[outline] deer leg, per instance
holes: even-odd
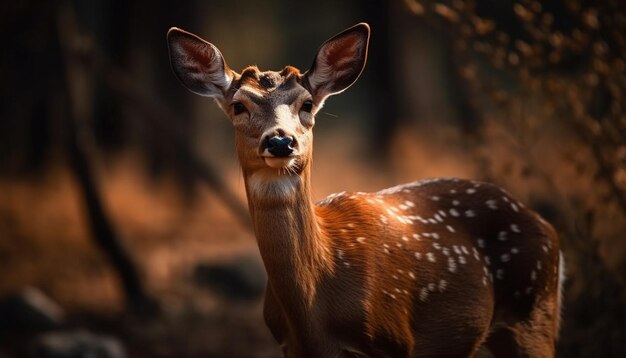
[[[555,353],[556,329],[555,325],[556,303],[556,297],[551,297],[534,307],[528,319],[513,323],[505,327],[502,327],[491,333],[486,343],[494,357],[554,357]]]

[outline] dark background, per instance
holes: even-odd
[[[553,223],[560,234],[568,270],[559,353],[561,357],[626,357],[626,87],[626,5],[622,0],[482,1],[285,1],[50,1],[4,1],[0,7],[0,99],[0,357],[51,356],[48,340],[52,333],[90,332],[91,348],[112,352],[101,336],[109,336],[132,357],[183,357],[276,356],[279,351],[261,320],[263,273],[249,220],[229,122],[210,100],[193,95],[179,84],[170,70],[165,34],[172,25],[194,32],[219,47],[231,67],[237,71],[250,64],[277,71],[287,64],[307,70],[319,45],[334,34],[363,20],[373,27],[368,64],[358,83],[340,96],[329,99],[317,119],[313,186],[316,200],[336,191],[370,191],[427,177],[455,176],[491,181],[501,185]],[[36,305],[44,299],[48,311]]]

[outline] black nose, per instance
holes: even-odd
[[[293,145],[294,141],[292,137],[286,136],[266,136],[263,142],[263,148],[268,150],[271,154],[277,157],[284,157],[288,156],[293,153],[294,150]]]

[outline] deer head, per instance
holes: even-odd
[[[360,23],[342,32],[325,42],[319,49],[310,69],[303,73],[290,65],[279,71],[261,71],[254,66],[248,67],[238,73],[229,68],[223,56],[217,47],[195,35],[177,28],[172,28],[167,36],[172,67],[176,75],[185,87],[197,94],[214,98],[219,106],[229,118],[235,129],[237,153],[246,178],[258,177],[267,183],[286,175],[301,174],[310,166],[312,151],[312,132],[315,122],[315,115],[322,107],[327,97],[344,91],[356,81],[363,69],[366,61],[370,30],[368,24]]]

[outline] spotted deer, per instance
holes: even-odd
[[[360,23],[327,40],[318,50],[311,68],[303,73],[290,65],[279,71],[261,71],[253,65],[238,73],[229,68],[217,47],[192,34],[177,28],[170,29],[167,37],[173,71],[184,86],[197,94],[214,98],[235,127],[236,149],[242,171],[255,234],[268,277],[264,309],[265,322],[287,357],[456,357],[473,356],[484,347],[499,357],[553,357],[559,322],[561,260],[558,237],[550,225],[505,191],[491,184],[463,179],[432,179],[401,185],[373,193],[341,192],[314,204],[311,193],[311,169],[315,116],[329,96],[343,92],[359,78],[366,61],[370,30],[368,24]]]

